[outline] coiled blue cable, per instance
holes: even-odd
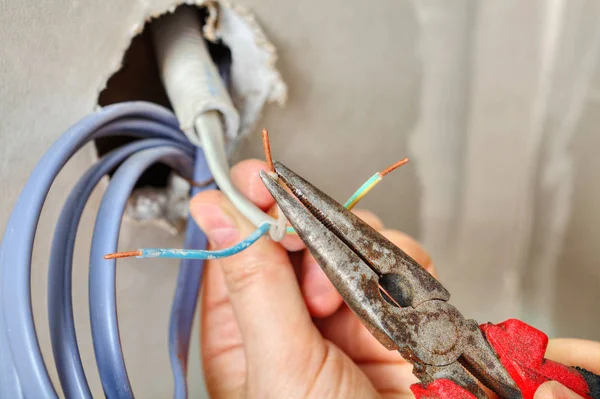
[[[169,111],[156,105],[143,103],[127,103],[110,106],[97,113],[92,114],[71,128],[54,143],[35,168],[20,195],[9,218],[0,249],[0,296],[1,324],[0,347],[8,349],[7,356],[3,354],[0,381],[3,397],[5,392],[12,397],[18,398],[21,392],[23,397],[40,399],[56,397],[56,393],[48,375],[40,350],[33,320],[30,289],[30,268],[33,244],[37,225],[43,204],[52,183],[59,172],[71,156],[89,140],[102,135],[101,128],[120,118],[136,118],[152,120],[177,129],[177,120]]]
[[[121,221],[129,196],[140,175],[150,166],[158,161],[168,164],[182,173],[191,171],[191,159],[183,151],[173,148],[156,148],[142,151],[132,156],[122,164],[113,176],[100,204],[93,235],[90,258],[89,287],[89,300],[92,335],[96,360],[105,394],[110,398],[134,398],[128,379],[120,343],[117,315],[115,284],[116,276],[116,261],[104,259],[105,253],[116,252]],[[188,169],[184,169],[178,161],[183,159],[189,161]]]
[[[98,181],[120,163],[124,162],[115,174],[104,196],[97,220],[91,257],[90,282],[90,300],[93,340],[102,385],[107,397],[132,398],[133,394],[127,376],[119,341],[115,295],[115,263],[103,259],[104,254],[115,250],[124,204],[139,175],[150,165],[158,160],[169,163],[188,178],[193,168],[195,181],[204,181],[210,176],[202,151],[196,148],[194,168],[191,164],[195,154],[193,148],[178,127],[177,120],[170,111],[152,104],[136,102],[113,105],[83,119],[60,137],[38,163],[16,203],[6,227],[0,251],[0,398],[57,398],[56,393],[51,383],[41,355],[33,321],[29,281],[33,241],[43,202],[54,179],[69,158],[90,139],[118,134],[127,134],[146,139],[129,144],[106,155],[79,180],[65,203],[55,230],[49,267],[48,309],[53,352],[62,388],[67,397],[91,398],[77,345],[71,298],[71,276],[75,236],[83,208]],[[175,382],[175,398],[187,398],[186,371],[190,336],[202,273],[202,260],[183,259],[172,308],[169,330],[169,350]],[[201,250],[206,247],[206,238],[190,219],[186,234],[186,249]],[[217,255],[223,256],[242,250],[265,233],[269,226],[262,226],[249,239],[232,249]],[[204,250],[202,257],[210,253]]]
[[[77,183],[65,202],[56,225],[51,251],[48,274],[48,311],[51,340],[56,367],[63,391],[67,398],[92,398],[82,365],[76,337],[73,315],[72,294],[72,273],[73,253],[78,225],[85,206],[92,192],[102,177],[111,171],[131,155],[139,151],[151,148],[169,146],[180,146],[181,150],[186,150],[192,155],[189,146],[183,146],[171,140],[159,139],[148,139],[128,144],[113,151],[101,159],[85,173]]]

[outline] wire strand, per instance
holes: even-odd
[[[262,134],[262,138],[265,155],[265,158],[267,162],[268,166],[270,172],[274,172],[274,165],[271,150],[269,136],[268,130],[267,129],[263,129]]]
[[[379,172],[379,174],[382,178],[383,177],[401,166],[405,164],[409,161],[409,158],[405,158],[401,160],[400,160],[397,162],[384,169],[383,171]]]

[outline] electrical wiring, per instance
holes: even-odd
[[[54,143],[42,158],[32,173],[16,202],[7,224],[0,248],[0,306],[1,348],[8,348],[7,355],[3,354],[0,380],[3,397],[5,393],[31,398],[55,398],[56,394],[48,375],[40,350],[33,321],[31,302],[30,281],[32,248],[37,224],[45,198],[54,179],[70,157],[90,139],[116,133],[107,126],[123,117],[133,121],[143,119],[163,124],[171,133],[166,135],[152,130],[145,133],[146,137],[162,137],[176,139],[177,120],[170,112],[156,105],[136,102],[110,106],[97,113],[91,115],[71,128]],[[131,131],[133,135],[140,135],[140,131]]]
[[[383,179],[379,172],[375,174],[359,187],[352,195],[344,204],[344,207],[349,210],[353,209],[355,205],[379,183]],[[286,227],[286,234],[296,234],[295,228],[291,227]]]
[[[183,161],[189,161],[188,172],[192,159],[179,149],[173,148],[153,148],[136,153],[121,165],[113,176],[100,204],[93,235],[90,257],[89,288],[89,302],[93,344],[99,372],[104,391],[108,397],[132,398],[133,394],[129,382],[121,349],[118,326],[116,300],[116,261],[103,259],[103,254],[114,251],[117,246],[121,222],[127,201],[138,177],[150,166],[159,160],[182,172],[186,170]]]
[[[36,223],[43,200],[51,182],[66,160],[89,139],[119,133],[128,133],[136,136],[162,137],[167,141],[159,143],[175,147],[192,157],[191,146],[177,127],[177,121],[168,111],[150,104],[137,103],[110,106],[81,122],[62,136],[41,161],[29,180],[13,213],[13,222],[17,211],[24,208],[23,203],[31,204],[34,200],[37,204],[28,208],[33,212],[28,216]],[[14,346],[10,340],[20,338],[3,335],[2,347],[7,349],[1,360],[2,397],[57,397],[47,377],[47,372],[41,362],[36,365],[36,358],[41,359],[34,329],[21,325],[26,339]],[[175,370],[176,362],[180,371],[186,367],[180,363],[187,359],[187,355],[180,352],[189,348],[189,335],[197,295],[187,295],[198,290],[201,273],[201,268],[182,268],[175,297],[180,299],[173,307],[169,339],[170,357],[179,359],[171,362],[177,376],[176,383],[176,397],[185,397],[185,376],[181,377],[181,372]],[[62,337],[71,337],[71,342],[63,340],[57,336],[53,337],[53,349],[63,391],[83,393],[76,397],[89,397],[89,391],[78,353],[74,329],[69,326]],[[64,260],[61,277],[61,267],[54,266],[61,253],[57,242],[61,240],[55,236],[50,272],[52,281],[62,281],[56,286],[64,288],[61,296],[58,290],[49,290],[49,315],[51,324],[61,326],[51,331],[57,332],[66,325],[72,325],[72,306],[70,300],[70,271],[72,267],[72,250]],[[85,176],[86,187],[79,185],[63,211],[71,214],[64,216],[65,229],[69,230],[67,241],[72,241],[78,221],[77,206],[70,208],[76,196],[83,205],[86,201],[85,191],[92,190],[96,180],[106,173],[110,166],[105,165],[103,170],[96,169],[97,177]],[[29,350],[30,361],[34,366],[21,371],[15,363],[11,352],[15,347],[28,345],[37,349]],[[5,277],[7,257],[14,258],[6,249],[13,239],[7,239],[16,229],[11,228],[13,224],[10,220],[2,244],[2,272]],[[131,144],[133,153],[158,144],[149,141]],[[109,154],[113,164],[130,152],[126,146],[122,148],[121,155]],[[32,243],[35,226],[27,232],[18,236],[20,241],[28,237]],[[196,232],[194,240],[202,248],[203,236]],[[3,296],[1,321],[5,326],[5,300]],[[22,304],[30,300],[30,293],[26,287],[24,299],[19,298]],[[29,269],[30,255],[19,257],[26,260],[25,268]],[[208,173],[205,163],[201,163],[204,175]],[[24,313],[26,318],[32,319],[30,311]],[[12,330],[2,327],[2,334]],[[127,392],[120,392],[121,397],[128,397]],[[23,380],[31,382],[23,387]],[[39,184],[40,178],[44,180],[44,185]],[[65,304],[66,309],[56,309]],[[3,285],[9,281],[3,277]],[[95,280],[89,280],[92,288]],[[64,230],[57,226],[57,232]],[[31,195],[33,186],[36,192]]]
[[[382,179],[380,173],[376,173],[363,184],[344,204],[344,207],[349,210],[353,209],[355,205],[379,183]]]
[[[225,137],[234,140],[239,129],[239,116],[212,60],[206,46],[202,32],[202,27],[196,12],[193,8],[180,7],[171,14],[162,18],[152,27],[153,41],[156,49],[157,61],[162,80],[183,130],[190,140],[204,149],[206,160],[215,181],[219,188],[241,213],[257,228],[265,223],[271,225],[269,232],[271,239],[278,241],[284,237],[285,230],[278,221],[262,211],[242,195],[233,184],[229,175],[229,166],[226,151]]]
[[[81,361],[78,347],[73,316],[72,295],[72,270],[73,254],[78,225],[85,206],[92,192],[101,179],[132,154],[150,148],[169,146],[179,146],[175,141],[161,139],[148,139],[128,144],[110,153],[101,159],[81,177],[66,200],[57,222],[53,239],[48,270],[48,319],[50,327],[51,344],[60,382],[66,397],[92,398],[87,382]],[[181,145],[180,149],[189,151],[189,147]]]
[[[268,232],[271,227],[270,223],[265,222],[249,236],[244,240],[237,244],[227,249],[212,251],[165,248],[142,248],[133,251],[110,253],[105,255],[105,259],[112,259],[130,257],[135,257],[139,259],[150,258],[166,258],[189,259],[217,259],[234,255],[242,251],[251,245]],[[344,207],[350,210],[363,198],[379,183],[380,183],[385,175],[408,162],[408,158],[404,158],[381,172],[377,172],[357,189],[349,199],[344,203]],[[295,234],[293,227],[286,227],[286,234]],[[270,160],[270,150],[267,154],[267,160]],[[268,135],[266,141],[268,143]],[[272,165],[272,161],[268,164]],[[282,219],[284,223],[286,219]]]
[[[204,259],[217,259],[234,255],[244,250],[255,242],[272,228],[271,224],[267,222],[263,222],[249,237],[237,244],[229,248],[217,251],[196,250],[165,248],[142,248],[132,251],[119,252],[106,254],[104,259],[113,259],[131,257],[135,257],[139,259],[150,258]],[[382,181],[383,177],[399,167],[407,163],[410,159],[404,158],[381,171],[376,173],[364,183],[354,193],[345,203],[344,207],[350,210],[380,182]],[[270,146],[268,131],[263,128],[262,135],[262,139],[268,168],[270,173],[274,173],[273,161]],[[277,228],[281,231],[285,231],[285,234],[296,234],[293,227],[285,227],[287,222],[282,212],[278,209]]]
[[[189,351],[190,338],[203,271],[204,260],[194,259],[183,259],[180,263],[178,279],[172,306],[169,324],[169,354],[174,380],[174,399],[183,399],[187,397],[187,391],[186,374]],[[207,238],[189,215],[185,235],[184,248],[189,249],[202,249],[207,247]],[[210,179],[211,175],[202,149],[196,148],[193,178],[197,181],[204,181]],[[216,188],[215,183],[201,187],[192,187],[192,195],[196,195],[202,191]]]
[[[268,223],[264,223],[244,240],[228,248],[220,250],[199,250],[183,249],[161,248],[142,248],[135,251],[122,252],[112,253],[104,256],[105,259],[112,259],[128,257],[135,257],[139,259],[152,258],[165,258],[188,259],[200,259],[207,260],[225,258],[236,254],[244,250],[253,244],[270,230],[270,225]]]
[[[115,246],[122,214],[116,211],[114,194],[122,203],[129,195],[128,190],[110,187],[133,187],[137,176],[151,163],[163,157],[149,157],[135,169],[131,162],[149,152],[163,152],[187,159],[187,165],[176,162],[180,174],[188,180],[205,181],[211,178],[201,149],[196,152],[196,175],[190,176],[193,148],[177,126],[177,121],[171,113],[161,107],[144,103],[126,103],[107,107],[81,121],[61,136],[39,162],[18,199],[6,229],[0,252],[2,280],[0,347],[7,348],[0,360],[1,397],[16,397],[54,398],[58,396],[50,381],[40,352],[32,316],[29,278],[32,246],[37,223],[44,199],[54,179],[69,158],[91,139],[118,134],[127,134],[145,139],[127,145],[108,154],[81,178],[67,199],[59,218],[53,241],[48,273],[49,281],[48,301],[52,348],[61,386],[67,397],[91,397],[78,349],[73,317],[71,294],[71,278],[74,242],[81,213],[90,194],[101,178],[121,162],[126,162],[113,177],[105,194],[106,210],[99,211],[97,228],[91,258],[90,281],[90,308],[96,358],[104,391],[110,397],[131,398],[133,393],[128,381],[119,342],[114,293],[114,267],[107,267],[102,256],[110,240]],[[202,271],[202,261],[187,259],[182,262],[173,304],[169,329],[169,351],[175,382],[175,398],[185,398],[187,393],[185,375],[190,334]],[[200,248],[206,247],[206,238],[193,223],[188,223],[186,246]],[[268,229],[265,223],[254,236],[262,236]],[[237,247],[236,252],[247,247],[247,243]],[[11,308],[20,308],[18,315]]]
[[[193,144],[203,148],[202,157],[196,156],[196,166],[199,162],[209,169],[214,181],[219,188],[255,226],[262,226],[264,222],[275,225],[269,232],[272,239],[279,240],[285,235],[285,224],[275,221],[242,196],[231,182],[229,175],[229,167],[224,136],[228,138],[230,144],[239,142],[240,117],[230,97],[223,77],[213,63],[202,34],[202,28],[195,9],[188,7],[179,7],[174,12],[159,19],[152,26],[152,36],[160,76],[183,132]],[[175,398],[186,398],[185,374],[190,332],[200,284],[202,259],[182,259],[180,266],[180,272],[172,310],[169,331],[169,351],[175,383]],[[206,240],[190,218],[186,233],[185,249],[202,249],[206,247]],[[197,182],[205,179],[196,178]]]
[[[130,257],[136,257],[140,259],[147,258],[203,259],[218,259],[234,255],[244,250],[254,243],[269,231],[273,231],[273,225],[278,232],[285,232],[285,219],[282,213],[280,213],[275,225],[272,224],[273,217],[268,220],[264,219],[255,231],[239,243],[226,249],[209,251],[205,250],[180,249],[168,248],[142,248],[137,250],[131,251],[109,253],[104,256],[104,259],[116,259]],[[206,156],[210,168],[212,162],[224,157],[223,144],[216,140],[213,142],[207,143],[203,146],[207,154],[215,152],[223,151],[219,157]],[[252,210],[244,207],[249,201],[236,190],[235,191],[233,198],[238,200],[233,204],[239,208],[243,208],[248,212],[252,213]],[[221,167],[217,167],[213,164],[211,169],[216,171],[214,178],[217,185],[221,184],[226,186],[232,183],[227,179],[223,179],[220,173]],[[265,143],[267,158],[272,166],[268,136],[266,129],[263,133],[263,143]],[[201,132],[207,131],[214,132],[215,137],[221,131],[209,122],[208,126],[203,126]],[[261,219],[265,215],[262,211],[258,210],[254,215]],[[211,121],[214,115],[209,114],[200,120]],[[210,135],[210,133],[205,135],[201,133],[201,137],[205,137]],[[258,209],[253,203],[252,207]],[[205,147],[208,143],[209,147]],[[221,190],[223,186],[219,186]]]
[[[410,159],[405,158],[391,165],[382,171],[376,173],[358,188],[344,204],[344,207],[348,209],[348,210],[352,210],[358,203],[363,198],[379,183],[382,181],[383,177],[399,167],[407,163]],[[296,234],[296,233],[293,227],[286,227],[286,234]]]
[[[280,240],[283,236],[277,227],[278,225],[276,220],[261,210],[238,191],[233,184],[229,176],[229,166],[226,156],[222,130],[217,112],[207,112],[197,118],[195,126],[200,135],[202,146],[205,150],[208,165],[212,172],[215,181],[220,189],[240,212],[254,225],[258,227],[266,223],[271,226],[270,230],[271,236],[274,240]]]

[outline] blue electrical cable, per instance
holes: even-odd
[[[204,261],[196,259],[185,259],[180,262],[178,278],[172,305],[169,326],[169,353],[174,382],[174,399],[187,399],[187,389],[186,376],[190,339],[203,272]],[[198,227],[190,215],[189,216],[186,229],[184,247],[188,249],[203,249],[207,247],[207,239],[205,235]],[[205,159],[202,149],[197,147],[194,168],[194,181],[205,181],[210,178],[211,174]],[[191,195],[195,195],[204,190],[217,188],[215,184],[204,187],[193,187]]]
[[[269,223],[263,223],[252,233],[247,238],[231,247],[220,250],[213,250],[209,251],[205,250],[174,249],[166,248],[144,248],[138,250],[142,253],[136,258],[166,258],[189,259],[218,259],[228,257],[239,253],[253,244],[269,231],[270,225]]]
[[[0,347],[9,348],[8,355],[3,355],[3,374],[0,378],[3,391],[16,396],[21,390],[23,397],[40,399],[56,397],[56,393],[48,375],[38,343],[32,313],[30,286],[30,268],[33,244],[36,228],[43,204],[53,180],[71,156],[89,140],[101,136],[100,129],[113,121],[123,118],[136,118],[152,120],[178,129],[177,121],[173,114],[161,107],[153,104],[135,102],[109,106],[98,112],[87,117],[71,128],[56,141],[42,158],[32,173],[21,193],[9,218],[0,248],[0,280],[1,339],[5,340]]]
[[[128,379],[121,348],[118,327],[115,286],[116,272],[116,261],[104,259],[104,254],[116,251],[122,216],[131,192],[140,175],[150,166],[159,161],[163,162],[184,173],[186,171],[178,160],[184,159],[190,162],[187,172],[191,170],[191,159],[182,150],[166,148],[144,150],[134,155],[122,164],[113,176],[100,204],[93,235],[90,258],[89,285],[89,300],[92,335],[96,359],[104,391],[108,398],[133,398],[133,393]]]
[[[115,250],[124,206],[138,177],[149,166],[159,160],[168,164],[188,178],[194,169],[193,180],[206,181],[210,174],[201,149],[196,149],[194,167],[191,165],[194,154],[193,146],[179,129],[177,120],[171,112],[154,104],[135,102],[111,105],[77,123],[57,140],[36,166],[17,201],[7,224],[0,250],[0,398],[57,398],[56,393],[48,376],[38,344],[31,307],[30,272],[33,241],[44,200],[56,176],[70,157],[91,139],[119,134],[127,134],[145,139],[127,145],[106,155],[80,179],[67,199],[58,221],[54,236],[48,274],[48,306],[52,348],[61,385],[66,397],[91,398],[78,349],[74,324],[71,294],[71,280],[74,243],[81,214],[92,191],[103,176],[122,163],[113,177],[102,201],[95,228],[90,265],[90,308],[94,348],[103,388],[107,397],[132,398],[133,394],[127,376],[119,340],[115,293],[115,262],[103,259],[104,254]],[[169,351],[175,383],[174,398],[187,398],[186,374],[190,336],[202,274],[203,260],[189,258],[182,260],[171,312],[169,331]],[[202,251],[206,246],[206,238],[190,218],[186,233],[185,247],[203,258],[212,257],[210,251]],[[230,249],[214,253],[218,257],[227,256],[244,249],[268,231],[268,225],[263,225],[245,241]],[[172,257],[173,253],[164,252],[163,256]],[[193,193],[199,192],[201,188],[194,188]]]
[[[66,200],[57,222],[53,239],[48,272],[48,315],[52,348],[59,379],[64,393],[67,398],[92,398],[83,369],[78,347],[73,317],[72,294],[72,272],[73,254],[78,225],[85,206],[92,192],[102,177],[114,169],[129,156],[139,151],[162,146],[176,146],[181,145],[171,140],[159,139],[148,139],[128,144],[109,153],[102,158],[81,177]],[[191,151],[190,147],[181,146],[181,150]]]

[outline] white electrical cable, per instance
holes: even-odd
[[[207,162],[217,186],[223,191],[237,209],[252,222],[255,226],[259,226],[264,223],[271,223],[270,235],[273,240],[281,240],[285,232],[285,224],[282,230],[275,219],[263,212],[238,191],[234,186],[229,177],[229,167],[224,147],[223,133],[218,112],[212,111],[200,115],[196,120],[196,130],[200,133],[201,143],[204,150]]]
[[[239,116],[211,58],[203,37],[197,10],[191,7],[178,7],[174,13],[155,22],[152,30],[160,73],[169,98],[183,130],[194,144],[203,147],[207,162],[215,181],[221,190],[237,209],[257,227],[265,223],[271,224],[269,233],[272,239],[278,241],[285,236],[285,221],[278,221],[263,212],[239,192],[230,180],[228,159],[225,150],[225,136],[232,140],[237,137],[239,129]]]
[[[232,102],[228,92],[210,55],[203,37],[197,8],[191,7],[179,7],[171,14],[163,17],[152,24],[152,32],[159,71],[168,96],[183,131],[195,145],[200,146],[200,140],[194,126],[197,117],[207,111],[217,111],[222,115],[226,133],[229,139],[237,137],[239,129],[239,115]]]

